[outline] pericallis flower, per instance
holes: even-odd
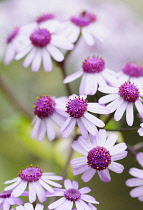
[[[141,201],[143,201],[143,169],[133,168],[132,167],[129,171],[129,174],[135,177],[135,178],[128,179],[126,182],[126,185],[129,187],[136,187],[130,191],[130,196],[133,197],[139,197],[137,198]],[[137,154],[136,157],[136,158],[138,162],[141,166],[142,168],[143,166],[143,152],[141,152]]]
[[[88,58],[83,61],[82,68],[78,71],[71,75],[66,77],[64,80],[64,83],[68,83],[73,81],[81,76],[82,76],[82,79],[80,84],[79,93],[82,95],[93,95],[97,92],[98,86],[98,85],[101,86],[106,87],[107,85],[107,83],[111,85],[114,85],[116,80],[114,76],[113,75],[115,74],[111,70],[105,67],[105,63],[103,59],[98,57],[90,57],[92,58]]]
[[[88,187],[84,187],[80,189],[78,189],[78,182],[67,179],[67,180],[64,181],[64,185],[66,189],[64,189],[58,190],[58,196],[63,196],[60,199],[52,203],[48,206],[48,209],[60,209],[73,210],[71,209],[75,206],[77,210],[87,210],[93,209],[89,207],[89,205],[85,202],[88,202],[94,204],[98,204],[100,203],[96,201],[95,198],[89,195],[86,194],[92,190]],[[54,193],[53,194],[54,196]]]
[[[15,197],[11,195],[12,191],[9,190],[7,191],[0,192],[0,209],[7,210],[9,210],[12,205],[19,205],[23,204],[23,201],[19,198]]]
[[[61,106],[61,110],[64,111],[69,114],[67,119],[62,126],[60,130],[62,133],[63,138],[67,138],[70,135],[74,128],[77,122],[77,124],[81,133],[86,140],[88,137],[88,132],[93,135],[97,135],[96,134],[98,131],[96,127],[96,126],[100,127],[104,127],[105,125],[103,121],[99,119],[95,116],[89,113],[90,112],[96,113],[99,114],[107,114],[111,112],[103,105],[101,105],[97,103],[88,103],[88,102],[85,97],[73,95],[69,97],[69,102],[68,100],[65,106]]]
[[[41,204],[36,204],[35,209],[31,203],[25,203],[23,207],[22,205],[16,207],[16,210],[43,210],[44,208],[45,207]]]
[[[97,17],[93,14],[89,12],[85,11],[84,11],[79,14],[71,17],[69,21],[65,22],[64,25],[65,34],[67,34],[67,38],[68,36],[70,40],[74,42],[77,41],[78,38],[80,34],[80,32],[83,38],[86,42],[89,45],[93,45],[95,44],[95,40],[97,39],[101,41],[103,41],[104,38],[106,34],[106,30],[105,27],[98,22]]]
[[[44,202],[46,200],[44,187],[47,191],[48,191],[52,193],[54,192],[54,190],[50,185],[57,187],[61,187],[61,185],[55,182],[51,181],[52,180],[62,180],[62,178],[61,176],[57,176],[53,173],[43,173],[42,169],[38,167],[35,167],[31,165],[31,166],[24,169],[20,171],[19,175],[18,175],[19,177],[13,179],[5,182],[4,184],[7,184],[14,183],[9,186],[5,187],[4,191],[5,190],[12,190],[11,196],[17,197],[21,195],[26,189],[28,186],[29,196],[29,200],[32,204],[36,199],[36,195],[37,196],[40,202]]]
[[[127,147],[125,143],[121,143],[114,145],[117,140],[118,136],[117,135],[113,133],[107,139],[106,134],[107,136],[106,131],[101,129],[96,136],[91,136],[89,141],[86,140],[82,137],[79,138],[78,141],[74,141],[72,145],[73,149],[77,152],[83,155],[84,155],[84,157],[80,157],[72,160],[70,163],[73,170],[72,170],[74,175],[83,174],[81,178],[84,182],[89,182],[97,171],[100,178],[103,182],[110,182],[111,178],[109,173],[109,169],[114,172],[118,173],[122,173],[124,168],[121,164],[114,162],[117,160],[124,159],[127,155],[127,151],[125,151]]]
[[[123,83],[126,81],[130,81],[139,87],[139,89],[142,96],[143,94],[143,67],[141,65],[134,63],[127,63],[127,65],[126,63],[124,67],[123,67],[121,72],[119,72],[117,77],[119,81],[121,81]]]
[[[45,136],[47,135],[48,139],[51,141],[54,139],[56,134],[55,129],[53,123],[57,125],[59,127],[61,127],[65,121],[67,117],[67,114],[58,109],[58,104],[64,103],[67,99],[66,97],[56,98],[49,96],[39,96],[41,97],[37,97],[37,101],[34,105],[34,114],[36,115],[33,121],[34,126],[32,132],[31,137],[32,139],[36,137],[36,136],[38,137],[38,141],[42,141]]]
[[[104,93],[111,93],[108,95],[104,96],[99,99],[99,103],[102,104],[104,104],[109,103],[106,108],[111,110],[111,112],[114,112],[115,110],[114,119],[117,121],[119,121],[122,117],[125,111],[126,111],[126,120],[128,125],[131,126],[132,126],[134,120],[133,109],[133,105],[135,104],[137,110],[142,117],[143,115],[143,107],[142,100],[140,96],[140,91],[137,86],[130,82],[126,82],[116,87],[110,87],[102,88],[104,87],[99,87],[99,91],[103,92]],[[110,103],[108,102],[112,102]]]
[[[73,44],[62,34],[59,33],[58,28],[56,25],[48,23],[51,21],[42,22],[40,23],[42,24],[35,23],[27,25],[23,31],[24,38],[24,43],[21,48],[18,49],[18,52],[15,58],[17,61],[25,56],[26,56],[23,63],[24,67],[28,67],[31,63],[31,67],[33,72],[37,72],[42,64],[43,64],[44,69],[47,73],[48,72],[52,70],[52,61],[51,57],[55,60],[59,62],[63,61],[64,60],[64,56],[63,54],[58,48],[69,50],[73,49]]]

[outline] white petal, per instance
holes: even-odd
[[[72,167],[73,168],[77,168],[82,166],[86,164],[84,163],[87,163],[87,158],[85,157],[78,157],[80,158],[76,158],[72,160],[71,160],[70,164]]]
[[[14,187],[16,188],[12,191],[11,196],[17,197],[21,195],[25,190],[27,186],[27,181],[25,181],[21,180],[20,184],[16,187]]]
[[[130,187],[133,187],[143,185],[143,179],[141,178],[130,178],[132,179],[128,179],[126,182],[126,185]]]
[[[45,71],[48,72],[52,71],[52,61],[51,56],[50,56],[48,51],[46,50],[48,49],[43,48],[42,52],[43,66]]]
[[[43,210],[44,208],[45,207],[41,204],[37,204],[35,210]]]
[[[105,148],[109,150],[111,149],[117,140],[118,139],[118,135],[114,133],[112,133],[107,139],[107,140],[104,145]]]
[[[86,170],[83,174],[81,178],[84,182],[86,182],[90,181],[96,172],[96,170],[89,168],[91,169]]]
[[[36,50],[35,46],[29,53],[24,60],[23,65],[26,69],[32,62],[35,56],[37,48]]]
[[[87,195],[81,195],[81,199],[87,202],[97,204],[100,202],[97,202],[93,196]]]
[[[126,112],[126,120],[128,125],[131,126],[133,125],[134,118],[133,111],[133,105],[134,104],[130,103],[127,105]]]
[[[31,45],[29,46],[23,50],[18,53],[17,54],[15,58],[16,60],[20,60],[22,58],[27,54],[29,53],[29,51],[34,47]]]
[[[88,165],[87,164],[85,165],[80,167],[72,170],[72,171],[74,175],[78,175],[84,172],[89,169]]]
[[[54,192],[53,188],[50,186],[44,181],[40,178],[39,181],[40,184],[48,191],[52,193]]]
[[[122,142],[123,143],[116,144],[116,145],[111,148],[113,149],[110,149],[110,151],[111,155],[118,154],[121,152],[122,152],[127,149],[127,145],[126,144]]]
[[[94,124],[84,117],[81,117],[81,119],[84,125],[90,134],[95,135],[96,135],[96,134],[98,131]]]
[[[100,146],[104,146],[104,145],[106,141],[106,130],[102,129],[101,128],[96,136],[97,145]]]
[[[19,177],[18,180],[14,183],[11,185],[4,188],[4,191],[7,191],[12,189],[18,186],[22,181]],[[5,182],[5,184],[8,184],[8,182]]]
[[[94,45],[95,42],[94,38],[92,34],[88,29],[87,31],[87,27],[83,27],[82,30],[82,35],[88,45],[90,46]]]
[[[83,73],[83,70],[82,69],[66,77],[63,82],[66,83],[72,82],[73,81],[80,77]]]
[[[119,97],[112,102],[105,107],[110,110],[112,112],[113,112],[119,107],[120,107],[123,102],[123,99],[120,97]]]
[[[76,123],[76,119],[72,118],[74,119],[71,119],[69,124],[68,125],[62,132],[62,137],[65,138],[66,138],[70,135],[74,128]]]
[[[50,141],[54,140],[55,138],[55,134],[56,136],[54,127],[50,119],[48,118],[46,118],[45,121],[46,121],[47,135]]]
[[[112,161],[114,161],[122,159],[126,157],[128,152],[126,151],[122,151],[124,152],[117,153],[112,156]]]
[[[60,50],[59,50],[55,47],[52,45],[48,45],[48,47],[47,47],[51,55],[56,61],[60,62],[64,60],[64,57]]]
[[[105,125],[103,121],[94,116],[87,112],[85,112],[84,117],[86,117],[90,122],[99,127],[104,127]],[[94,135],[94,134],[93,133],[93,135]]]
[[[143,178],[143,170],[142,169],[132,168],[129,170],[129,174],[131,174],[131,175],[136,177],[139,178]]]
[[[62,204],[67,200],[65,199],[67,198],[63,197],[59,199],[48,206],[49,209],[54,209],[61,205]]]
[[[88,132],[86,128],[82,122],[81,119],[77,119],[77,122],[80,132],[85,139],[88,139]]]
[[[5,58],[4,62],[7,66],[14,58],[16,53],[16,51],[15,47],[11,44],[10,43],[7,47]]]
[[[139,152],[136,156],[136,158],[139,164],[143,167],[143,152]]]
[[[80,189],[79,190],[81,194],[85,194],[91,192],[91,189],[88,187],[84,187]]]
[[[78,210],[84,210],[84,209],[81,205],[79,201],[78,200],[75,202],[76,208]]]
[[[105,104],[110,102],[118,98],[120,96],[117,94],[111,94],[104,96],[99,99],[99,103],[101,104]]]
[[[80,95],[84,95],[85,94],[85,90],[86,78],[86,74],[83,74],[83,77],[82,77],[80,85],[79,90]]]
[[[80,146],[78,141],[74,141],[72,144],[72,148],[79,153],[83,155],[87,156],[88,152],[87,154],[87,151],[86,151]]]
[[[55,111],[50,117],[57,126],[60,127],[63,125],[66,119],[66,118]]]
[[[130,192],[130,196],[133,197],[137,197],[143,195],[143,186],[139,186],[141,187],[137,187],[131,190]]]
[[[42,141],[45,136],[46,132],[46,124],[45,119],[42,119],[37,133],[38,137],[38,141]]]
[[[98,103],[88,103],[88,105],[87,110],[94,113],[103,114],[109,114],[110,112],[111,111],[107,109],[105,105],[102,105]]]
[[[35,187],[37,196],[40,202],[43,203],[46,199],[45,195],[45,191],[41,185],[37,180],[36,182],[34,182]]]
[[[39,69],[41,65],[42,59],[42,53],[41,49],[36,49],[36,53],[34,58],[32,62],[32,67],[31,67],[33,72],[37,72]]]
[[[120,107],[119,105],[115,113],[114,118],[116,121],[119,121],[122,117],[127,107],[128,103],[128,102],[123,101],[121,105],[120,103]]]
[[[113,162],[107,167],[114,172],[118,173],[122,173],[124,169],[124,166],[119,163]]]
[[[29,200],[32,204],[36,199],[36,192],[34,182],[29,182]]]
[[[104,182],[110,182],[111,180],[111,179],[108,169],[104,169],[106,170],[98,171],[98,172],[100,179]]]
[[[40,126],[41,120],[39,117],[37,117],[35,123],[35,124],[32,130],[31,138],[34,139],[36,136]],[[35,118],[34,117],[34,119],[35,119]]]

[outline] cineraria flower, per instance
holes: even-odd
[[[19,175],[18,175],[19,177],[13,179],[5,182],[5,184],[14,183],[11,185],[6,187],[4,190],[12,190],[11,196],[19,197],[25,190],[28,185],[29,193],[29,200],[32,204],[36,199],[36,194],[40,202],[44,202],[46,200],[44,187],[47,191],[48,191],[52,193],[54,192],[53,188],[50,185],[57,187],[61,187],[61,185],[55,182],[51,181],[52,180],[62,180],[62,178],[63,177],[54,175],[54,173],[42,173],[44,172],[40,169],[42,168],[35,167],[31,165],[31,166],[24,169],[20,171]]]
[[[69,116],[68,117],[64,124],[62,126],[60,130],[62,133],[63,138],[67,138],[73,130],[77,122],[77,124],[81,133],[86,140],[88,137],[88,132],[93,135],[96,135],[97,131],[98,131],[96,127],[96,126],[100,127],[104,127],[105,126],[104,122],[99,119],[88,112],[91,112],[101,114],[107,114],[111,111],[107,110],[104,105],[101,105],[97,103],[88,103],[88,102],[85,98],[85,97],[73,95],[69,97],[69,101],[67,102],[66,106],[61,106],[61,110],[63,110],[68,113]]]
[[[43,62],[44,71],[48,72],[52,70],[52,61],[51,57],[55,60],[59,62],[63,61],[64,60],[64,56],[63,54],[58,48],[69,50],[73,49],[73,45],[68,39],[67,40],[63,34],[58,33],[58,29],[54,24],[50,24],[50,23],[46,21],[47,22],[41,22],[41,24],[35,23],[29,25],[29,26],[25,27],[25,30],[23,30],[23,34],[25,33],[24,39],[24,43],[21,48],[17,49],[19,50],[15,58],[17,61],[25,56],[26,56],[23,63],[24,67],[28,67],[31,63],[33,72],[37,72]]]
[[[143,67],[141,65],[133,63],[128,63],[122,68],[122,72],[119,72],[117,79],[118,77],[118,81],[119,79],[122,83],[125,82],[130,81],[139,87],[139,89],[142,96],[143,94]]]
[[[73,149],[79,153],[85,156],[86,157],[80,157],[72,160],[70,164],[73,169],[73,174],[76,175],[81,174],[83,173],[82,177],[81,177],[84,182],[88,182],[94,175],[97,171],[100,178],[103,182],[110,182],[111,178],[109,173],[109,169],[114,172],[118,173],[122,173],[124,168],[121,164],[114,162],[117,160],[124,159],[127,155],[127,151],[125,151],[127,147],[125,143],[120,143],[116,145],[114,145],[117,140],[118,136],[117,135],[113,133],[107,139],[106,135],[106,131],[102,129],[101,129],[96,136],[91,136],[89,141],[86,140],[82,137],[79,138],[78,141],[74,141],[72,145]]]
[[[106,108],[111,110],[111,112],[114,112],[115,110],[114,119],[117,121],[119,121],[122,117],[125,111],[126,111],[126,120],[128,125],[131,126],[132,126],[134,119],[133,110],[133,106],[135,103],[136,108],[141,116],[143,116],[143,107],[142,100],[140,96],[140,92],[138,88],[133,83],[129,82],[126,82],[121,85],[117,87],[110,87],[102,88],[104,87],[99,87],[99,91],[103,92],[104,93],[111,93],[108,95],[104,96],[99,99],[99,103],[101,104],[105,104],[111,102],[111,103],[106,106]]]
[[[16,210],[43,210],[44,208],[45,207],[41,204],[36,204],[35,209],[31,203],[25,203],[23,207],[22,205],[16,207]]]
[[[88,187],[86,187],[79,189],[78,188],[78,182],[67,179],[67,180],[64,181],[64,185],[66,189],[64,189],[58,190],[58,196],[63,196],[63,197],[49,205],[48,208],[51,209],[62,209],[71,210],[73,207],[74,204],[76,208],[78,210],[83,210],[92,209],[88,206],[86,202],[87,202],[95,204],[99,204],[100,203],[96,201],[95,198],[89,195],[86,194],[92,190]]]
[[[126,185],[129,187],[136,187],[130,191],[130,196],[133,197],[139,197],[137,198],[141,201],[143,201],[143,169],[133,168],[132,167],[129,171],[129,174],[135,177],[135,178],[128,179],[126,182]],[[139,164],[143,167],[143,152],[141,152],[137,154],[136,157],[137,160]]]
[[[37,134],[38,138],[38,141],[42,141],[46,134],[48,138],[51,142],[54,138],[55,140],[55,129],[53,125],[54,122],[59,128],[65,122],[66,118],[66,113],[65,113],[58,109],[58,104],[60,104],[64,102],[64,101],[68,99],[65,97],[63,97],[56,99],[54,97],[46,96],[39,96],[41,97],[37,97],[37,101],[34,105],[34,114],[36,115],[33,121],[34,126],[32,132],[31,137],[32,139],[36,137]]]
[[[143,136],[143,123],[141,123],[140,126],[141,128],[138,129],[138,132],[140,136]]]
[[[84,11],[79,14],[75,16],[72,16],[69,21],[65,22],[64,25],[65,29],[64,29],[67,34],[67,35],[71,41],[76,42],[81,32],[83,38],[89,46],[90,45],[94,45],[96,39],[103,41],[103,39],[105,36],[107,28],[106,30],[97,20],[96,16],[93,14],[86,11]]]
[[[0,192],[0,209],[7,210],[11,209],[10,208],[10,206],[15,205],[20,205],[24,202],[22,200],[18,198],[11,195],[11,192],[13,192],[9,190],[7,191]]]
[[[105,67],[105,63],[103,59],[98,57],[91,57],[93,58],[88,58],[83,61],[82,68],[78,71],[71,75],[66,77],[64,80],[64,83],[68,83],[75,80],[76,79],[83,75],[80,86],[79,91],[80,94],[83,95],[94,95],[97,91],[98,85],[101,86],[107,86],[107,83],[114,85],[114,84],[116,80],[114,76],[113,75],[114,73],[109,69]]]

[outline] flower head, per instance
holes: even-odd
[[[63,125],[62,126],[60,130],[62,133],[63,138],[67,138],[70,134],[74,128],[77,122],[77,124],[81,133],[86,140],[88,137],[88,132],[94,135],[97,133],[97,129],[96,126],[100,127],[104,127],[104,123],[101,120],[89,113],[87,112],[89,111],[94,113],[107,114],[111,111],[108,110],[103,106],[97,103],[88,103],[88,102],[85,97],[73,95],[69,97],[69,99],[66,104],[65,107],[61,107],[62,112],[64,110],[68,115],[67,119]]]
[[[56,197],[57,196],[61,196],[63,197],[48,206],[49,209],[54,209],[58,208],[70,210],[75,206],[77,210],[79,210],[82,208],[83,210],[90,209],[89,205],[85,202],[89,202],[93,204],[98,204],[100,203],[96,201],[94,197],[91,196],[86,194],[87,193],[91,191],[91,189],[87,187],[86,187],[79,189],[78,188],[78,182],[67,179],[64,182],[65,189],[58,190],[58,192],[55,192]],[[54,193],[53,194],[54,196]]]
[[[68,99],[66,97],[62,97],[57,99],[53,97],[49,96],[41,96],[36,98],[38,99],[34,105],[34,111],[35,117],[33,121],[34,126],[32,132],[31,137],[32,139],[38,136],[38,141],[42,141],[45,136],[47,135],[49,140],[51,141],[54,139],[55,139],[56,134],[55,129],[53,123],[57,125],[58,127],[62,127],[61,126],[64,122],[66,120],[67,114],[58,109],[58,103],[59,105],[63,103]]]
[[[135,178],[128,179],[126,182],[126,185],[129,187],[136,187],[130,191],[130,196],[133,197],[139,197],[137,198],[141,201],[143,201],[143,169],[133,168],[132,167],[129,171],[129,174],[135,177]],[[137,154],[136,157],[136,158],[138,162],[141,166],[142,168],[143,166],[143,152],[141,152]]]
[[[106,135],[106,131],[104,130],[99,130],[98,134],[95,136],[91,136],[90,141],[85,140],[83,137],[80,137],[77,142],[76,140],[72,145],[73,149],[79,153],[80,153],[86,157],[81,157],[74,159],[71,161],[71,165],[73,169],[73,174],[76,175],[83,173],[82,177],[81,177],[84,182],[88,182],[94,175],[97,171],[100,178],[103,182],[109,182],[111,179],[109,172],[109,169],[117,173],[122,173],[124,168],[121,164],[114,162],[117,160],[124,159],[127,155],[127,151],[124,151],[127,147],[125,143],[120,143],[116,145],[114,145],[117,140],[118,136],[115,134],[111,134],[107,139]]]
[[[72,81],[73,81],[81,76],[82,76],[82,78],[80,86],[79,91],[81,95],[93,95],[97,92],[98,86],[102,86],[104,87],[110,84],[114,85],[116,80],[115,79],[114,75],[113,77],[113,72],[109,69],[105,67],[105,61],[101,58],[97,57],[93,57],[89,58],[89,57],[85,59],[84,60],[82,64],[82,68],[78,71],[73,74],[68,76],[64,79],[64,83],[68,83]]]
[[[48,191],[52,193],[54,192],[54,189],[49,185],[52,185],[56,187],[61,187],[61,185],[55,182],[51,181],[52,180],[61,180],[62,178],[61,176],[57,176],[53,174],[55,173],[43,173],[42,169],[38,167],[35,167],[31,165],[31,166],[24,169],[20,171],[19,175],[18,176],[20,177],[15,178],[12,180],[6,181],[5,184],[14,183],[11,185],[6,187],[5,190],[12,190],[11,196],[19,197],[26,189],[27,186],[29,190],[29,200],[31,203],[35,201],[37,196],[40,202],[44,202],[46,200],[44,187],[47,191]]]
[[[140,96],[140,91],[136,85],[130,82],[124,82],[124,83],[116,87],[105,87],[107,88],[100,87],[99,90],[100,91],[104,93],[110,93],[109,95],[101,97],[99,100],[100,105],[101,104],[104,104],[109,103],[107,106],[106,107],[106,108],[111,110],[111,112],[114,112],[115,110],[114,119],[117,121],[119,121],[122,117],[125,111],[126,111],[126,120],[128,125],[131,126],[132,126],[134,120],[133,111],[133,110],[134,103],[140,115],[143,116],[143,107],[142,100]]]

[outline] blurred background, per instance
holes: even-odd
[[[44,0],[0,0],[0,191],[5,187],[3,182],[16,177],[21,169],[31,164],[40,166],[44,172],[54,172],[60,176],[68,155],[68,149],[70,146],[71,139],[63,139],[59,135],[59,139],[50,142],[46,139],[39,143],[36,139],[32,140],[30,136],[32,128],[30,120],[34,117],[33,112],[33,105],[36,101],[36,97],[44,94],[59,97],[65,95],[66,93],[62,80],[63,80],[61,72],[55,65],[51,73],[45,73],[42,68],[36,73],[32,73],[30,68],[25,69],[22,65],[22,61],[14,61],[6,66],[3,61],[5,56],[6,46],[6,38],[14,26],[21,26],[34,21],[37,16],[47,12],[53,12],[60,20],[65,19],[83,10],[87,10],[95,13],[99,19],[109,30],[108,36],[104,44],[98,43],[91,47],[87,47],[82,39],[75,50],[70,56],[66,64],[67,74],[77,71],[80,67],[83,59],[90,55],[102,56],[105,60],[107,67],[115,71],[119,71],[126,62],[130,61],[143,64],[143,1],[129,0],[114,0],[110,1],[92,0],[71,0],[67,1],[63,0],[54,0],[50,1]],[[125,166],[125,171],[121,174],[116,174],[111,172],[112,181],[109,183],[102,183],[96,175],[89,183],[83,183],[79,176],[73,177],[70,166],[68,172],[68,178],[76,180],[80,182],[80,187],[89,186],[92,190],[92,194],[100,203],[98,210],[114,210],[123,210],[132,209],[139,210],[143,208],[143,204],[136,199],[129,196],[129,192],[131,189],[125,186],[125,182],[130,176],[128,173],[130,167],[139,167],[133,155],[129,153],[126,159],[119,162]],[[128,145],[133,145],[143,140],[136,132],[125,132],[119,135],[121,141],[124,140]],[[107,127],[112,129],[120,127],[127,127],[124,119],[118,124],[113,121]],[[80,79],[70,84],[73,92],[78,94]],[[23,114],[23,111],[18,108],[16,103],[12,99],[14,96],[26,111],[27,115]],[[136,116],[136,121],[133,126],[139,126],[139,120]],[[73,157],[78,155],[74,153]]]

